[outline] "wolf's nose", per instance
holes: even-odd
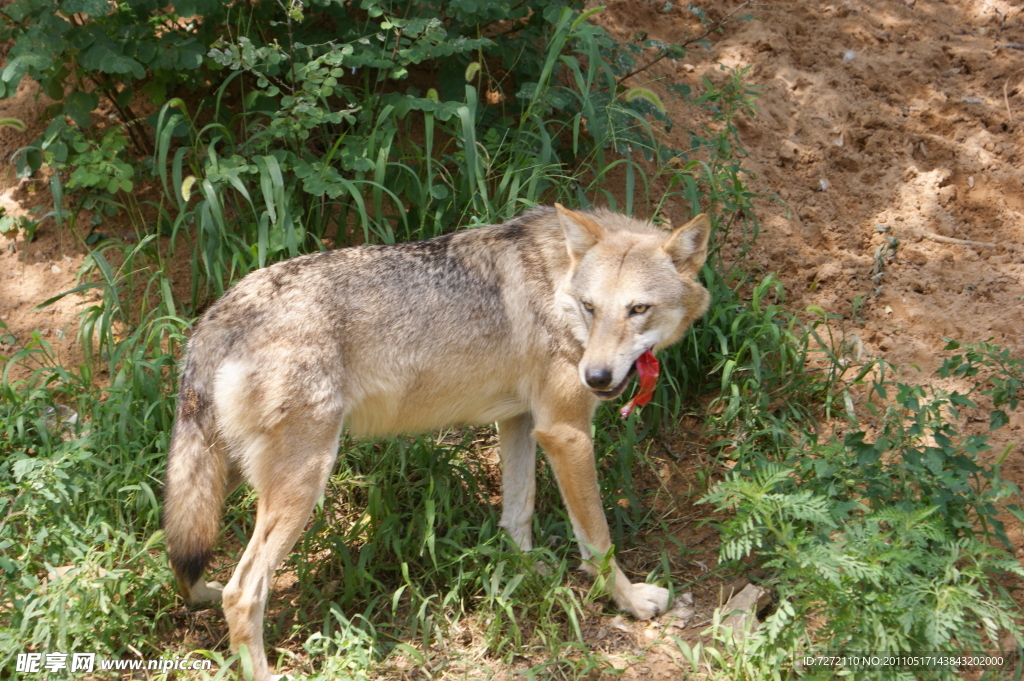
[[[610,369],[603,367],[597,368],[587,368],[585,372],[586,381],[589,387],[600,390],[606,389],[610,386],[612,379],[612,373]]]

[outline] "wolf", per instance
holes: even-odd
[[[573,211],[556,204],[531,210],[505,223],[460,231],[420,242],[339,249],[297,257],[248,274],[207,310],[189,341],[183,365],[165,483],[163,524],[170,563],[186,603],[222,599],[232,650],[247,645],[257,681],[271,679],[263,642],[263,618],[272,576],[305,527],[336,460],[343,426],[357,437],[383,436],[463,425],[498,423],[502,474],[502,526],[521,550],[531,550],[537,443],[550,461],[587,570],[610,558],[609,590],[617,606],[638,619],[649,619],[668,608],[669,590],[653,584],[631,582],[615,563],[595,467],[591,423],[598,402],[623,394],[641,354],[674,344],[709,305],[709,293],[697,278],[707,254],[710,220],[702,214],[672,231],[608,210]],[[253,534],[227,586],[201,579],[219,534],[221,507],[228,493],[245,481],[259,493]]]

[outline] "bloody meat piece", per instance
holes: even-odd
[[[639,379],[639,388],[633,399],[619,410],[622,418],[628,417],[635,407],[643,407],[651,400],[660,370],[659,363],[649,348],[636,360],[636,366]]]

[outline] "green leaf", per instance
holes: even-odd
[[[52,99],[58,101],[64,97],[64,83],[62,79],[56,78],[50,78],[43,82],[43,88],[47,95]]]
[[[65,0],[62,5],[62,11],[68,14],[83,13],[94,17],[106,15],[110,11],[111,4],[109,0]]]
[[[990,431],[998,429],[1008,424],[1009,421],[1008,416],[1004,410],[993,410],[990,414]]]
[[[0,74],[0,78],[8,85],[8,91],[13,93],[28,69],[28,65],[24,59],[15,58],[10,60],[8,64]]]
[[[91,113],[97,106],[99,102],[98,96],[94,93],[87,93],[76,90],[67,96],[64,107],[66,114],[81,128],[87,128],[91,125],[92,121]]]
[[[142,79],[145,75],[145,71],[139,62],[134,59],[125,56],[116,45],[108,41],[98,41],[80,55],[80,65],[87,69],[109,73],[121,74],[130,73],[137,78]]]
[[[18,232],[18,224],[12,216],[4,214],[0,219],[0,235],[10,238]]]
[[[116,100],[118,106],[123,107],[127,107],[130,103],[133,96],[135,92],[135,90],[131,88],[126,88],[119,93],[118,94]]]
[[[197,69],[202,65],[204,56],[206,49],[197,41],[193,41],[179,46],[177,60],[178,64],[185,69]]]
[[[40,149],[34,147],[26,150],[25,154],[19,156],[16,175],[20,178],[29,177],[41,167],[43,162],[43,155]]]
[[[68,147],[64,142],[60,141],[48,146],[47,150],[52,156],[57,163],[63,163],[67,160],[68,154]]]
[[[138,49],[136,50],[135,57],[143,63],[149,65],[157,56],[158,52],[157,45],[151,42],[143,42],[138,45]]]

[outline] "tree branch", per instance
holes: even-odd
[[[712,27],[707,29],[704,33],[699,36],[690,39],[678,45],[678,47],[684,48],[689,45],[702,40],[713,32],[722,28],[729,20],[733,15],[751,3],[754,0],[747,0],[730,12]],[[633,76],[648,69],[656,63],[668,56],[668,50],[663,50],[661,54],[646,64],[621,77],[616,81],[616,85],[621,85],[624,81]]]

